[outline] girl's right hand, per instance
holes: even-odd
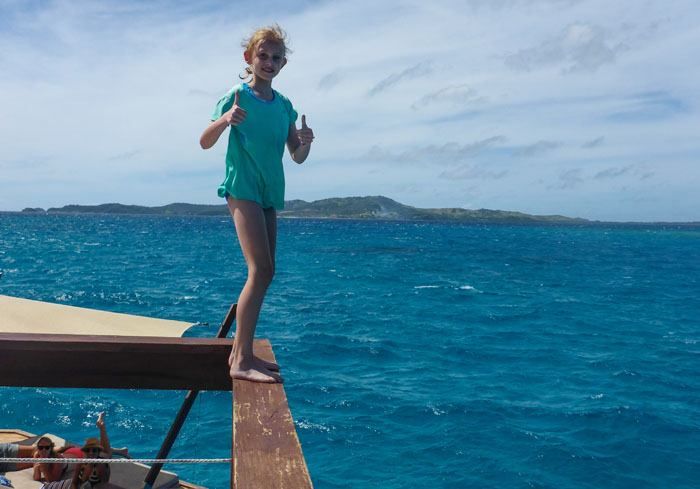
[[[239,92],[236,92],[235,94],[232,108],[223,115],[224,119],[228,125],[237,126],[245,120],[247,116],[247,111],[239,106]]]

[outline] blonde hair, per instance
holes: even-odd
[[[242,41],[241,45],[248,57],[252,57],[254,51],[260,43],[267,41],[280,45],[283,48],[285,56],[292,51],[287,46],[288,39],[286,32],[276,23],[269,26],[263,27],[256,30],[247,38]],[[252,71],[249,67],[245,67],[245,74],[238,75],[242,79],[246,79],[252,77]]]

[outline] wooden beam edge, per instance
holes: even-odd
[[[313,485],[290,409],[283,384],[271,384],[257,383],[241,380],[233,380],[233,392],[231,488],[262,487],[296,489],[312,489]],[[241,423],[242,407],[253,408],[270,407],[269,400],[277,400],[274,412],[262,413],[258,412],[247,418],[251,421],[245,426],[236,427]],[[257,356],[269,361],[276,361],[271,345],[268,340],[262,340],[254,345],[254,351]],[[262,420],[273,420],[272,425],[277,424],[278,432],[275,439],[274,426],[265,426]],[[250,463],[253,458],[259,463],[259,467],[243,466]],[[288,450],[286,457],[280,457],[282,449]],[[253,428],[253,417],[259,425],[259,429]],[[269,462],[276,462],[278,467],[270,467]],[[252,440],[251,447],[241,446]],[[283,404],[283,413],[278,407]],[[242,456],[243,451],[249,452]],[[270,476],[274,472],[276,476]]]

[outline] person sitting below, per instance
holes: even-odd
[[[72,481],[75,487],[106,488],[111,487],[109,481],[111,473],[109,464],[93,463],[86,463],[79,466],[73,474]],[[100,458],[107,459],[112,458],[114,451],[111,446],[104,419],[105,413],[103,412],[99,414],[96,424],[100,432],[100,439],[94,438],[88,438],[81,449],[85,458],[92,459]],[[128,450],[122,449],[124,455],[128,457]]]
[[[61,480],[66,470],[67,466],[66,462],[56,463],[51,463],[43,462],[34,464],[34,468],[33,479],[37,481],[42,481],[51,482]],[[34,458],[51,458],[62,459],[65,457],[56,451],[54,442],[48,436],[43,436],[38,440],[34,454]]]
[[[87,463],[81,465],[75,472],[73,476],[73,482],[78,487],[83,487],[87,482],[89,487],[102,487],[100,483],[108,483],[110,478],[111,472],[108,464],[98,463]],[[111,448],[107,439],[105,444],[105,439],[99,440],[95,438],[88,438],[85,444],[81,449],[85,455],[85,458],[94,459],[111,458]]]
[[[111,473],[109,465],[105,463],[93,462],[82,463],[74,470],[71,478],[55,482],[48,482],[43,485],[41,489],[108,489],[117,487],[109,482]],[[109,458],[109,451],[108,439],[106,444],[102,441],[95,438],[88,438],[83,446],[81,447],[82,457],[73,457],[71,458],[104,459]]]
[[[42,489],[108,489],[117,487],[109,483],[111,473],[109,464],[103,463],[81,463],[72,467],[64,474],[65,480],[45,483]],[[112,449],[109,439],[104,418],[106,413],[102,412],[98,417],[96,424],[100,432],[100,438],[88,438],[80,449],[71,444],[58,451],[63,453],[65,458],[109,459],[115,454],[129,458],[128,448]]]

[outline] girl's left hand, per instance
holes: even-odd
[[[302,115],[301,123],[302,125],[301,129],[298,130],[297,133],[301,145],[307,145],[312,143],[314,139],[314,135],[312,129],[306,125],[306,120],[305,115]]]

